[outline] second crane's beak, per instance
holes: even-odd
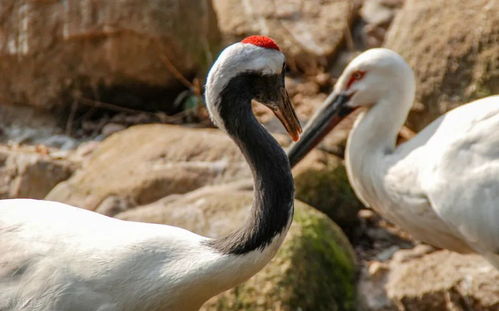
[[[331,93],[323,105],[315,114],[307,124],[300,142],[293,144],[287,152],[291,168],[295,165],[312,149],[345,117],[353,110],[345,104],[350,100],[350,96],[339,93]]]
[[[299,140],[302,129],[298,119],[296,115],[286,90],[284,87],[282,87],[278,96],[278,100],[273,107],[272,110],[276,116],[281,122],[285,128],[288,133],[295,142]]]

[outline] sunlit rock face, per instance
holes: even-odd
[[[415,73],[417,86],[416,101],[407,123],[412,129],[420,130],[444,112],[475,99],[499,93],[499,43],[499,2],[486,0],[468,1],[453,0],[449,1],[443,0],[407,0],[403,8],[397,15],[389,29],[384,46],[396,51],[406,59]]]
[[[99,99],[113,104],[155,109],[166,104],[158,101],[168,96],[168,90],[182,87],[178,74],[191,78],[195,74],[204,72],[215,57],[220,45],[216,19],[210,1],[189,0],[185,1],[157,0],[94,1],[90,0],[74,1],[29,1],[5,0],[0,2],[0,104],[22,104],[46,108],[72,104],[74,100],[83,105],[87,99]]]
[[[240,1],[236,0],[213,1],[219,23],[219,27],[226,41],[232,41],[254,33],[259,33],[271,36],[277,41],[287,57],[287,63],[292,68],[315,74],[316,69],[325,65],[336,54],[342,43],[358,8],[353,1],[344,0],[304,1],[279,1],[263,2],[259,0]]]

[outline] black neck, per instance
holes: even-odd
[[[262,79],[255,74],[245,74],[232,79],[220,94],[219,101],[215,104],[224,123],[225,129],[241,150],[252,171],[254,182],[254,199],[250,218],[243,227],[229,235],[219,239],[211,241],[210,245],[219,251],[232,254],[243,254],[258,249],[262,249],[271,243],[274,237],[286,230],[293,213],[294,186],[289,164],[287,157],[283,150],[275,140],[260,124],[254,116],[251,107],[252,91],[248,84],[255,86],[254,79]]]

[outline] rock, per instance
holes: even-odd
[[[58,185],[47,195],[46,199],[63,202],[91,210],[98,210],[103,203],[102,211],[112,215],[113,211],[122,211],[123,207],[133,207],[150,203],[171,194],[182,194],[206,185],[232,181],[251,176],[246,163],[236,146],[225,133],[214,129],[195,129],[158,124],[133,126],[114,134],[103,141],[90,155],[81,170],[77,171],[70,179]]]
[[[230,233],[234,229],[245,220],[248,214],[248,208],[246,208],[252,197],[247,194],[252,190],[240,189],[237,184],[231,184],[202,187],[186,194],[173,194],[152,203],[144,205],[116,214],[114,217],[125,220],[174,225],[179,227],[186,228],[194,232],[208,236],[214,237]]]
[[[165,100],[165,89],[177,88],[181,85],[173,67],[188,79],[203,72],[213,60],[214,54],[219,48],[220,35],[211,1],[131,0],[105,2],[89,0],[64,2],[54,1],[3,0],[0,5],[0,83],[0,103],[16,105],[23,104],[46,108],[77,103],[93,103],[88,98],[124,106],[138,106],[144,109],[165,109],[169,102]]]
[[[499,13],[499,1],[493,0],[462,1],[457,0],[407,0],[402,10],[398,13],[389,30],[384,46],[400,53],[409,63],[415,72],[417,85],[416,100],[414,110],[409,116],[408,123],[412,129],[419,130],[443,113],[471,100],[499,93]]]
[[[319,168],[301,169],[301,172],[295,175],[296,198],[318,209],[327,215],[342,228],[349,237],[354,236],[358,227],[359,220],[357,216],[359,210],[363,207],[362,203],[358,200],[349,183],[345,168],[339,161],[329,157],[326,161],[323,168]]]
[[[360,278],[358,286],[358,291],[359,303],[361,306],[360,310],[365,311],[398,311],[395,305],[387,296],[386,290],[385,288],[387,280],[388,270],[389,269],[387,264],[375,261],[362,268],[360,275]]]
[[[10,148],[6,146],[0,146],[0,199],[13,198],[28,198],[41,199],[58,183],[70,177],[76,167],[72,162],[62,159],[57,159],[53,157],[45,152],[38,152],[30,148]]]
[[[254,33],[268,35],[275,39],[287,56],[287,63],[294,69],[298,69],[308,73],[315,73],[318,66],[326,66],[328,60],[334,55],[342,43],[345,35],[358,7],[352,1],[342,0],[285,1],[274,1],[267,3],[257,0],[240,1],[236,0],[217,0],[213,2],[218,19],[219,27],[225,37],[226,41],[233,41]]]
[[[112,134],[125,129],[126,128],[124,125],[115,123],[108,123],[102,128],[101,133],[104,137],[110,136]]]
[[[450,310],[463,310],[490,311],[499,309],[499,272],[478,255],[464,255],[442,250],[424,256],[418,259],[412,259],[405,262],[393,262],[386,287],[388,295],[398,306],[400,310]]]
[[[404,0],[365,0],[359,13],[365,23],[362,30],[365,43],[367,47],[372,48],[381,46],[384,40],[388,26],[390,25],[394,17],[403,4]]]
[[[437,311],[454,311],[459,310],[490,311],[499,309],[499,272],[478,255],[474,254],[463,255],[445,250],[434,251],[421,244],[412,250],[398,250],[389,262],[382,263],[383,268],[373,274],[364,269],[359,286],[359,295],[362,299],[365,311],[386,311],[393,310],[424,311],[428,310]],[[377,263],[373,261],[372,266]],[[369,267],[371,271],[376,270]]]
[[[62,134],[57,123],[57,117],[52,113],[26,106],[4,106],[0,100],[0,142],[4,143],[29,144],[43,144],[52,147],[59,147],[54,145],[50,145],[53,141],[51,137]]]
[[[389,24],[394,17],[396,13],[396,9],[401,7],[404,1],[405,0],[365,0],[360,11],[360,15],[364,21],[370,24],[378,25]]]
[[[356,310],[355,303],[356,298],[355,287],[355,261],[353,252],[346,238],[338,227],[323,214],[304,204],[296,201],[294,221],[282,246],[273,260],[261,271],[245,283],[210,300],[201,310],[207,311],[216,310],[301,310],[305,311],[336,310]],[[137,221],[158,222],[183,227],[199,234],[215,237],[228,233],[242,224],[248,214],[252,195],[250,191],[228,189],[222,186],[204,188],[183,196],[168,197],[145,207],[141,207],[116,215],[120,218]]]

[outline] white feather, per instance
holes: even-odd
[[[356,193],[363,201],[391,221],[397,224],[418,239],[440,247],[462,252],[479,252],[499,269],[499,96],[491,96],[454,109],[433,122],[407,143],[395,148],[396,137],[410,110],[414,96],[415,84],[412,71],[399,55],[386,49],[373,49],[357,57],[345,70],[336,87],[337,91],[345,90],[348,79],[355,70],[367,71],[365,77],[350,88],[350,92],[354,94],[350,102],[351,107],[363,107],[364,111],[356,122],[347,142],[346,162],[349,178]]]
[[[207,245],[209,239],[180,228],[162,225],[123,221],[60,203],[37,200],[18,199],[0,201],[0,311],[53,311],[57,310],[84,311],[196,311],[208,299],[246,280],[261,269],[273,257],[284,238],[286,230],[274,237],[268,246],[240,255],[224,254]],[[218,112],[213,106],[223,88],[231,78],[241,72],[256,71],[266,74],[281,73],[284,56],[279,52],[239,43],[225,50],[209,73],[207,88],[207,101],[210,112],[219,126],[224,127]]]
[[[70,310],[74,311],[87,310],[196,310],[209,298],[245,280],[261,269],[275,253],[284,236],[277,236],[270,247],[241,256],[223,255],[214,251],[203,243],[209,239],[177,227],[124,221],[56,202],[17,199],[0,201],[0,280],[0,310]]]

